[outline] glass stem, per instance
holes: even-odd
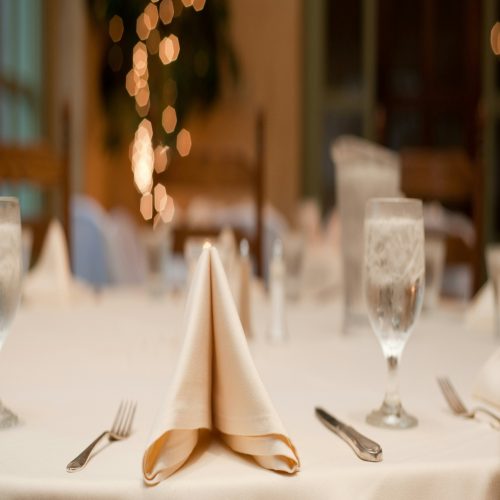
[[[388,406],[392,409],[396,410],[401,407],[401,403],[399,395],[398,378],[398,374],[399,356],[390,355],[387,359],[388,367],[388,374],[386,390],[384,401],[384,406]]]

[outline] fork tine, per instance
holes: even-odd
[[[127,399],[124,404],[124,409],[122,419],[120,420],[120,424],[117,430],[117,434],[120,436],[123,436],[124,430],[128,416],[130,410],[129,409],[129,402]]]
[[[467,411],[466,407],[460,399],[450,380],[446,377],[440,377],[438,381],[449,404],[453,410],[457,413],[466,413]]]
[[[130,402],[130,408],[128,416],[123,432],[124,436],[129,436],[130,434],[134,418],[136,409],[136,403],[131,401]]]
[[[444,377],[439,377],[438,379],[438,383],[445,398],[448,404],[455,413],[456,411],[456,401],[455,401],[450,393],[449,386],[447,383],[447,379]]]
[[[126,438],[129,434],[135,409],[132,401],[127,401],[126,410],[125,415],[119,430],[119,435]]]
[[[457,402],[452,391],[451,391],[448,379],[443,377],[441,380],[441,386],[446,399],[448,403],[455,412],[458,411],[457,408]]]
[[[120,426],[117,432],[118,435],[123,436],[124,434],[124,430],[126,425],[130,410],[130,403],[127,399],[125,402],[124,411],[123,417],[120,423]]]
[[[117,434],[123,417],[124,407],[124,403],[123,399],[120,403],[118,410],[116,414],[115,419],[112,426],[111,431],[113,434]]]
[[[454,400],[457,411],[462,412],[466,412],[466,409],[464,405],[460,399],[450,380],[446,378],[446,383],[448,387],[450,395],[450,397]]]

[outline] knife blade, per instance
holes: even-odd
[[[345,424],[334,417],[321,408],[316,407],[315,412],[320,421],[330,430],[337,434],[341,438],[350,446],[359,458],[366,461],[377,462],[382,461],[383,457],[382,449],[379,444],[363,435],[351,427]]]

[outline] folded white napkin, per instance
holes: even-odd
[[[494,306],[494,296],[492,283],[489,280],[477,293],[472,300],[465,313],[465,324],[467,328],[476,333],[481,333],[493,336],[495,327]]]
[[[155,484],[168,477],[184,464],[196,446],[201,429],[211,429],[219,432],[221,437],[233,451],[252,456],[262,466],[269,469],[291,473],[299,469],[299,460],[294,446],[288,437],[257,372],[252,359],[218,252],[214,247],[207,246],[201,254],[193,278],[186,306],[184,341],[170,393],[153,433],[154,439],[148,447],[143,458],[143,472],[146,483]]]
[[[474,390],[474,395],[488,403],[495,405],[500,408],[500,349],[499,347],[487,361],[480,371],[475,383]]]
[[[23,288],[24,298],[29,302],[50,302],[63,303],[88,295],[89,291],[87,287],[73,278],[70,267],[67,246],[64,231],[60,222],[54,219],[49,225],[38,261],[34,267],[24,279]]]

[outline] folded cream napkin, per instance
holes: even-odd
[[[466,327],[475,333],[479,333],[493,336],[495,329],[494,302],[494,296],[492,283],[489,280],[477,293],[471,301],[465,313],[465,323]]]
[[[474,391],[474,395],[488,403],[495,405],[500,409],[500,347],[494,351],[492,356],[488,359],[480,371],[475,383]]]
[[[24,298],[30,302],[52,302],[63,303],[77,297],[88,295],[89,291],[85,285],[76,281],[72,275],[69,262],[68,251],[64,231],[60,222],[54,219],[49,225],[40,255],[35,266],[24,278],[23,289]]]
[[[298,455],[276,412],[253,363],[223,267],[216,248],[207,246],[200,256],[192,282],[186,305],[184,341],[170,393],[153,434],[155,438],[146,450],[143,460],[143,472],[146,483],[155,484],[168,477],[183,465],[195,448],[202,429],[211,429],[218,432],[227,445],[236,452],[252,456],[261,466],[273,470],[293,473],[300,469]]]

